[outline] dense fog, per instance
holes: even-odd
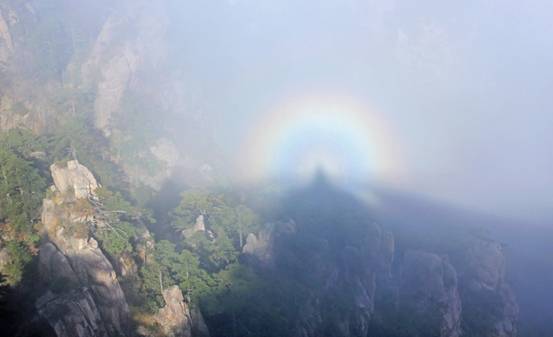
[[[384,173],[392,175],[391,183],[412,191],[488,212],[545,224],[551,220],[552,187],[553,183],[551,150],[552,103],[548,93],[552,79],[550,61],[553,56],[551,29],[551,4],[546,1],[533,1],[523,4],[512,1],[473,1],[454,4],[437,1],[410,2],[406,1],[312,1],[274,2],[230,1],[205,4],[178,4],[172,13],[177,23],[169,28],[174,36],[170,43],[181,48],[172,57],[183,66],[182,76],[198,84],[192,90],[200,108],[218,115],[212,122],[217,143],[239,161],[245,134],[257,131],[269,136],[277,126],[262,124],[272,121],[262,115],[281,113],[286,109],[305,109],[304,100],[316,105],[329,100],[341,102],[344,115],[356,113],[347,103],[354,101],[369,118],[368,123],[377,123],[393,146],[376,137],[373,147],[396,160]],[[301,116],[302,110],[289,113]],[[343,158],[354,162],[358,158]]]
[[[98,337],[240,337],[553,337],[553,99],[553,3],[541,0],[517,1],[285,0],[132,1],[0,0],[0,330],[14,336]]]

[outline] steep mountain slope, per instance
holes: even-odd
[[[0,3],[0,111],[1,149],[0,272],[10,275],[10,284],[21,287],[16,295],[34,304],[25,313],[60,337],[79,336],[170,336],[425,337],[516,337],[519,308],[506,276],[505,247],[490,236],[471,228],[480,226],[483,219],[425,203],[411,203],[412,198],[384,195],[380,207],[372,207],[319,177],[312,185],[294,190],[280,198],[270,196],[270,214],[257,215],[252,196],[238,188],[218,187],[227,165],[212,142],[217,118],[195,102],[194,83],[186,83],[185,68],[179,61],[184,49],[170,28],[178,25],[171,13],[172,1],[7,1]],[[181,186],[166,200],[156,200],[155,196],[175,179]],[[158,203],[165,214],[152,218],[145,206]],[[15,321],[8,331],[20,330],[27,322]],[[209,186],[198,192],[188,187]]]
[[[167,12],[171,1],[147,2],[117,1],[108,6],[105,2],[78,5],[62,0],[46,3],[30,1],[8,1],[0,5],[0,52],[2,64],[0,82],[0,130],[26,128],[38,133],[58,132],[61,128],[78,123],[95,128],[105,136],[109,149],[106,155],[126,172],[133,187],[138,189],[159,190],[164,180],[176,172],[187,177],[189,182],[205,183],[213,179],[210,172],[217,157],[209,136],[209,117],[189,108],[189,90],[176,75],[182,65],[174,62],[177,58],[168,40],[170,20]],[[179,152],[177,144],[187,144],[186,156]]]
[[[46,298],[39,299],[38,310],[43,316],[47,317],[51,325],[59,336],[71,336],[78,330],[90,331],[88,336],[101,335],[107,336],[125,335],[129,328],[130,315],[128,305],[112,265],[100,249],[96,240],[89,236],[89,227],[95,220],[94,210],[87,204],[89,198],[96,198],[95,191],[98,186],[91,172],[76,161],[68,161],[65,167],[53,163],[51,170],[56,185],[51,197],[44,200],[42,211],[42,222],[47,238],[42,244],[39,254],[41,277],[48,282],[50,288],[61,287],[62,293],[75,287],[75,291],[69,294],[68,299],[48,293]],[[87,310],[80,310],[86,317],[56,317],[55,312],[65,312],[61,309],[66,306],[69,311],[75,313],[75,308],[82,308],[83,304]],[[80,328],[81,322],[94,322],[92,326]],[[82,294],[82,300],[78,294]]]
[[[373,221],[373,215],[368,207],[352,196],[323,181],[319,181],[313,185],[284,198],[281,216],[290,218],[291,223],[284,223],[258,235],[249,237],[244,250],[247,255],[254,257],[254,265],[294,280],[305,296],[293,298],[300,308],[295,320],[297,336],[517,336],[518,305],[505,276],[505,258],[501,244],[492,240],[478,237],[466,230],[457,228],[450,235],[438,237],[441,242],[435,242],[432,235],[426,235],[427,240],[405,239],[399,228],[385,228]],[[441,230],[428,225],[427,230]]]

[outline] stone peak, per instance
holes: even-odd
[[[66,193],[73,192],[76,199],[81,199],[95,196],[95,191],[99,186],[94,176],[88,168],[81,164],[76,160],[70,160],[65,163],[65,165],[57,163],[52,164],[50,167],[51,174],[56,188],[60,193]]]

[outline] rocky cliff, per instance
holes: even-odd
[[[148,84],[137,80],[140,75],[157,70],[163,64],[166,52],[165,32],[168,21],[163,1],[153,2],[139,1],[131,6],[122,6],[113,11],[103,24],[86,59],[81,65],[81,83],[93,86],[96,93],[94,101],[94,125],[109,137],[116,127],[117,116],[121,113],[124,98],[128,91],[139,90]]]
[[[518,312],[516,301],[505,277],[505,258],[501,244],[492,240],[481,239],[468,234],[459,240],[463,242],[448,252],[432,250],[432,245],[427,245],[426,249],[397,249],[393,234],[370,220],[370,214],[365,213],[365,206],[340,194],[324,182],[292,197],[284,212],[294,221],[270,225],[258,233],[250,233],[242,252],[253,265],[264,270],[269,269],[289,276],[306,287],[296,320],[295,335],[303,337],[318,336],[349,336],[424,337],[428,336],[451,337],[471,336],[496,337],[515,337]]]
[[[328,336],[366,336],[375,310],[376,285],[378,276],[389,276],[394,256],[394,242],[393,235],[371,220],[361,204],[354,198],[344,195],[325,182],[319,182],[307,189],[287,198],[287,202],[283,207],[283,214],[292,220],[273,224],[257,234],[250,234],[243,249],[246,256],[255,257],[253,264],[259,268],[269,268],[283,275],[287,275],[298,283],[297,287],[305,287],[295,320],[294,335],[303,337]]]
[[[210,141],[217,119],[206,115],[206,106],[198,103],[191,92],[204,90],[182,79],[187,69],[181,64],[183,45],[173,46],[170,33],[176,25],[167,1],[95,1],[91,2],[10,0],[0,3],[0,130],[24,128],[40,133],[55,131],[63,138],[72,124],[84,123],[86,127],[103,145],[94,160],[116,163],[133,187],[158,190],[175,174],[185,175],[187,184],[196,181],[213,181],[213,167],[206,153],[218,157]],[[405,331],[392,331],[389,335],[457,337],[464,334],[488,337],[513,337],[517,335],[518,306],[505,276],[505,258],[502,245],[494,241],[474,238],[465,246],[460,258],[449,258],[448,253],[427,247],[405,250],[388,228],[374,223],[363,205],[356,200],[323,184],[291,197],[278,219],[293,219],[275,223],[247,237],[242,256],[262,275],[283,274],[301,293],[281,310],[293,312],[293,334],[302,337],[379,335],[371,328],[379,321],[379,328],[396,326],[399,319],[406,322]],[[50,165],[53,186],[42,206],[43,239],[39,254],[40,277],[50,288],[36,303],[37,310],[60,336],[128,336],[134,334],[129,307],[122,280],[136,275],[154,247],[154,240],[147,231],[133,241],[137,259],[128,252],[109,257],[91,233],[91,228],[99,226],[109,227],[94,205],[98,183],[90,170],[75,160]],[[164,305],[153,317],[162,334],[168,336],[209,335],[197,306],[191,309],[178,288],[171,287],[162,292]],[[193,229],[182,233],[186,241],[195,231],[207,231],[203,216],[198,218]],[[7,249],[0,246],[0,266],[6,263]],[[69,143],[81,138],[77,133]]]
[[[107,332],[96,303],[90,291],[86,288],[81,288],[67,291],[62,294],[56,294],[49,292],[40,298],[36,304],[39,314],[47,320],[54,330],[57,336],[100,337],[106,337],[110,336]]]
[[[50,168],[51,174],[55,185],[56,191],[63,195],[67,196],[71,194],[74,195],[75,199],[85,199],[95,196],[95,191],[98,187],[98,184],[92,173],[84,166],[80,164],[77,160],[71,160],[63,164],[53,164]]]
[[[96,192],[99,186],[93,174],[76,160],[72,160],[65,163],[57,163],[50,166],[52,177],[55,185],[50,189],[49,197],[43,200],[42,215],[42,222],[44,229],[44,239],[39,251],[39,270],[42,281],[46,283],[48,290],[36,303],[37,312],[46,319],[59,337],[118,336],[135,336],[135,330],[126,298],[120,283],[121,278],[131,278],[136,275],[137,269],[136,263],[145,264],[154,247],[153,239],[147,231],[135,240],[138,261],[128,254],[124,253],[119,256],[110,256],[116,264],[112,264],[92,234],[97,227],[107,228],[111,226],[98,208],[99,200]],[[176,285],[163,290],[164,307],[149,319],[155,322],[156,330],[138,326],[137,333],[144,336],[190,337],[195,336],[210,336],[198,310],[192,313],[180,290]]]
[[[164,336],[171,337],[192,337],[192,320],[190,311],[188,305],[185,301],[181,291],[178,286],[173,286],[163,290],[163,297],[165,304],[154,317],[154,319],[160,327],[161,330]]]
[[[432,331],[434,335],[442,337],[459,337],[461,333],[461,300],[458,289],[457,273],[446,257],[431,253],[419,251],[408,251],[401,262],[399,296],[399,311],[413,316],[413,320],[419,320],[428,324],[421,329]]]
[[[88,198],[93,198],[98,185],[91,172],[76,161],[70,161],[63,165],[55,164],[50,167],[55,185],[51,193],[51,197],[44,200],[43,204],[42,217],[45,233],[45,240],[41,247],[39,256],[41,277],[48,282],[50,289],[54,289],[57,293],[50,292],[37,301],[38,312],[45,317],[56,331],[59,337],[70,336],[87,336],[91,335],[126,336],[130,330],[130,321],[128,305],[112,265],[99,247],[97,242],[89,233],[89,226],[93,223],[95,215],[94,210],[88,203]],[[64,308],[80,310],[60,310]]]
[[[179,137],[168,137],[175,132],[175,119],[189,104],[186,97],[188,88],[175,75],[181,65],[173,61],[178,55],[167,55],[173,47],[169,40],[170,24],[178,24],[169,20],[169,1],[148,2],[119,0],[109,3],[101,1],[79,6],[61,1],[54,1],[47,5],[31,0],[21,1],[8,1],[0,5],[0,130],[19,128],[30,129],[37,133],[56,132],[78,121],[84,121],[105,136],[110,160],[117,162],[135,188],[147,187],[158,191],[167,179],[176,172],[187,175],[190,181],[206,181],[212,179],[212,167],[201,149],[209,139],[202,134],[208,127],[201,119],[187,118],[185,123],[179,123]],[[179,151],[178,142],[186,138],[191,149],[184,157]],[[153,119],[148,114],[153,113],[157,116]]]
[[[517,336],[517,324],[519,308],[513,292],[506,279],[506,260],[502,244],[492,240],[480,238],[472,238],[466,250],[463,262],[459,267],[462,284],[461,292],[462,298],[465,304],[464,327],[468,332],[485,331],[487,336],[500,337],[512,337]]]

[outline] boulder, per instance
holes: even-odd
[[[52,164],[50,167],[52,177],[57,190],[62,194],[73,193],[76,199],[81,199],[95,196],[95,191],[99,186],[91,171],[76,160],[71,160],[64,164]]]
[[[185,301],[181,291],[178,286],[175,285],[163,290],[163,297],[166,304],[158,312],[154,317],[154,319],[158,324],[164,336],[169,337],[192,337],[192,321],[190,311],[188,305]]]
[[[252,233],[248,234],[245,245],[242,249],[242,253],[248,256],[253,257],[263,264],[266,265],[272,263],[273,253],[273,232],[272,228],[262,229],[258,234]]]
[[[277,222],[268,224],[261,230],[257,233],[249,233],[246,238],[245,244],[242,248],[242,253],[246,257],[262,266],[268,267],[272,266],[274,258],[276,246],[275,245],[276,241],[282,236],[291,235],[296,231],[296,224],[292,221],[287,221],[285,222]]]

